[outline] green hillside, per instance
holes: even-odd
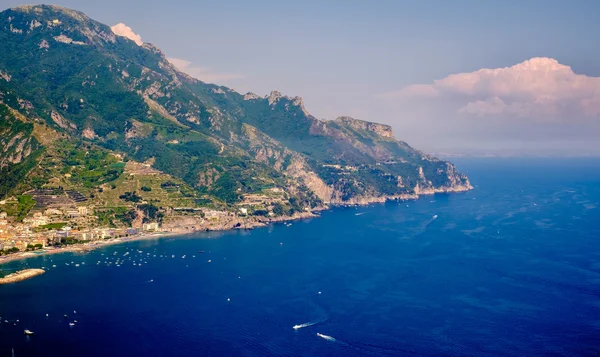
[[[0,143],[3,150],[0,166],[0,198],[42,188],[58,188],[78,191],[97,206],[135,208],[138,202],[125,202],[117,197],[134,191],[143,201],[166,207],[199,206],[232,207],[251,197],[276,190],[283,192],[285,212],[302,211],[327,203],[353,203],[414,194],[465,190],[470,188],[468,179],[447,162],[430,157],[395,139],[389,126],[342,117],[332,121],[317,120],[305,110],[301,98],[284,96],[276,91],[264,98],[249,94],[243,95],[225,87],[206,84],[176,70],[159,49],[149,43],[140,46],[126,38],[114,35],[110,28],[78,12],[60,7],[40,5],[15,8],[0,13]],[[145,180],[125,171],[138,169],[142,162],[151,172]],[[45,144],[34,135],[36,130],[56,137]],[[178,189],[176,193],[163,191],[160,186],[171,181]]]

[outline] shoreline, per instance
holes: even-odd
[[[36,257],[50,255],[66,253],[87,253],[102,247],[143,240],[147,240],[172,236],[178,236],[196,233],[196,232],[185,233],[183,232],[163,232],[165,233],[146,234],[125,238],[114,238],[106,240],[100,240],[87,243],[82,243],[76,244],[62,248],[45,248],[32,252],[24,252],[16,253],[6,256],[0,257],[0,266],[15,261],[25,260]]]
[[[251,230],[255,228],[260,228],[275,223],[282,223],[299,220],[320,217],[316,214],[310,212],[309,214],[303,213],[299,215],[286,217],[272,218],[267,221],[259,220],[244,225],[228,227],[218,227],[211,229],[188,231],[179,231],[155,232],[129,237],[113,238],[105,240],[99,240],[82,243],[73,244],[73,245],[61,248],[45,248],[31,252],[20,252],[0,257],[0,267],[11,262],[25,260],[32,258],[49,255],[68,253],[87,253],[100,248],[124,243],[170,237],[191,235],[197,233],[230,231],[237,230]]]
[[[303,212],[290,216],[286,216],[262,219],[256,218],[243,224],[239,222],[230,226],[225,225],[202,230],[184,231],[169,231],[149,233],[131,237],[92,241],[85,243],[80,243],[62,248],[45,248],[32,252],[22,252],[0,257],[0,266],[15,261],[25,260],[41,256],[65,253],[74,253],[78,252],[85,253],[92,251],[99,248],[130,242],[176,236],[184,236],[204,232],[220,232],[238,230],[251,230],[257,228],[262,228],[274,223],[283,223],[305,219],[318,218],[320,212],[340,207],[364,206],[372,204],[384,204],[389,201],[401,202],[400,201],[416,200],[425,196],[429,196],[441,193],[456,193],[467,192],[473,189],[472,187],[459,187],[454,189],[419,192],[419,194],[409,194],[392,196],[364,197],[342,203],[340,202],[332,202],[325,206],[318,207],[308,212]]]

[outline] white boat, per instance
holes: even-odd
[[[71,327],[75,326],[75,323],[71,322],[72,323],[69,323],[70,328]]]
[[[25,335],[34,335],[34,332],[31,331],[27,329],[25,329],[24,332]]]
[[[433,216],[433,219],[437,219],[438,217],[437,213],[436,215]]]

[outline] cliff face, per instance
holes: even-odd
[[[79,12],[55,6],[26,6],[0,12],[0,103],[24,116],[28,122],[46,125],[64,137],[101,147],[128,159],[149,163],[156,169],[183,181],[199,194],[230,205],[244,200],[244,196],[263,193],[274,188],[284,191],[283,205],[300,212],[325,203],[345,204],[408,197],[424,193],[457,191],[471,188],[468,179],[447,162],[430,157],[395,139],[389,126],[346,117],[330,121],[316,119],[306,109],[301,97],[289,97],[275,91],[264,97],[249,93],[242,95],[228,88],[204,83],[178,71],[156,46],[145,43],[139,44],[113,33],[109,27],[91,19]],[[37,150],[37,142],[27,136],[0,134],[0,150],[4,162],[21,162]],[[36,179],[36,185],[50,185]]]
[[[355,119],[350,117],[339,117],[334,121],[341,125],[345,125],[355,130],[360,131],[365,131],[372,132],[379,136],[383,138],[392,138],[393,136],[391,127],[383,124],[373,123]]]

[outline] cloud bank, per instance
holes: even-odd
[[[128,26],[123,23],[119,23],[111,27],[111,29],[116,35],[120,36],[125,37],[133,41],[140,47],[143,43],[141,36],[137,34]]]
[[[556,59],[540,57],[530,59],[510,67],[491,69],[481,69],[473,72],[454,74],[435,81],[431,84],[422,84],[407,86],[398,91],[383,94],[379,97],[390,99],[419,97],[431,100],[446,100],[454,104],[458,113],[481,117],[494,116],[507,116],[520,118],[569,120],[579,118],[589,117],[600,118],[600,77],[592,77],[574,73],[570,66],[560,64]]]
[[[179,70],[187,74],[204,82],[210,83],[217,84],[217,82],[221,83],[236,79],[246,78],[243,74],[231,73],[216,73],[205,67],[196,66],[191,62],[186,60],[175,58],[168,58],[168,61],[172,64]]]

